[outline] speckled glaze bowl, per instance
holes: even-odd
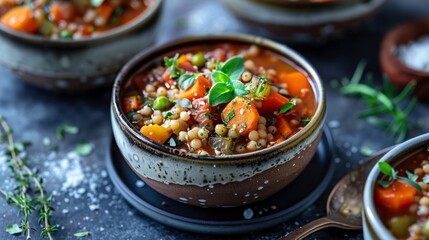
[[[374,200],[374,189],[380,173],[377,163],[371,171],[365,183],[363,199],[363,223],[364,239],[381,239],[385,240],[396,239],[385,226],[377,213]],[[394,167],[396,166],[415,153],[429,146],[429,133],[418,136],[398,145],[391,150],[379,160],[390,163]]]
[[[83,92],[98,87],[111,85],[117,73],[126,62],[137,52],[146,48],[154,42],[158,25],[158,17],[162,4],[162,0],[151,0],[150,6],[137,18],[129,23],[102,34],[88,38],[71,40],[54,40],[41,36],[14,31],[0,24],[0,64],[10,69],[25,81],[45,89],[66,92]]]
[[[221,36],[207,36],[187,38],[160,46],[141,53],[131,60],[121,71],[117,77],[113,88],[111,108],[111,118],[113,131],[116,142],[127,163],[133,170],[148,185],[160,193],[172,199],[192,205],[206,207],[229,207],[252,203],[269,197],[283,188],[296,178],[307,165],[315,153],[322,134],[322,129],[325,118],[325,96],[320,77],[309,63],[288,47],[264,38],[246,35],[225,35]],[[314,117],[302,130],[282,143],[269,148],[250,153],[225,156],[180,155],[179,151],[153,142],[136,131],[128,121],[121,107],[121,97],[123,93],[124,84],[149,61],[190,46],[196,46],[206,44],[215,44],[221,42],[234,42],[257,45],[269,49],[290,61],[305,72],[310,78],[318,104]]]
[[[409,67],[400,60],[397,55],[397,50],[398,46],[414,41],[421,37],[429,35],[429,19],[420,19],[420,20],[409,22],[396,27],[389,32],[384,38],[380,50],[380,62],[382,70],[385,72],[391,82],[400,88],[404,87],[412,80],[416,81],[417,85],[415,89],[414,94],[420,98],[425,100],[429,100],[429,72],[414,69]]]

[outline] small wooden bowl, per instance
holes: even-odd
[[[406,44],[421,37],[429,34],[429,19],[423,19],[403,24],[390,31],[385,37],[382,43],[380,51],[380,61],[382,70],[386,73],[392,83],[401,89],[411,81],[415,80],[417,84],[414,93],[416,96],[422,99],[429,100],[429,71],[422,71],[414,69],[408,66],[399,59],[397,55],[397,47],[401,45]]]

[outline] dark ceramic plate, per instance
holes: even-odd
[[[231,208],[202,208],[184,204],[165,197],[146,185],[142,186],[140,179],[129,167],[126,163],[113,140],[109,146],[106,159],[107,169],[114,184],[127,201],[142,213],[159,222],[169,226],[187,231],[210,234],[236,234],[265,229],[279,224],[297,215],[314,203],[326,189],[332,177],[334,171],[332,157],[332,137],[326,126],[315,156],[298,178],[278,193],[267,199],[254,204]]]

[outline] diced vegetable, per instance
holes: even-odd
[[[16,31],[24,32],[33,33],[38,29],[39,23],[34,17],[32,11],[29,7],[23,6],[16,6],[18,7],[14,7],[8,11],[2,16],[1,21],[4,25]]]
[[[276,125],[277,129],[282,137],[286,139],[291,135],[292,135],[293,131],[290,126],[286,119],[279,117]]]
[[[191,61],[193,65],[200,67],[203,67],[205,63],[205,61],[206,61],[203,53],[201,52],[198,53],[194,55],[193,56]]]
[[[113,12],[114,8],[108,3],[106,2],[104,3],[96,9],[96,12],[98,16],[102,18],[106,21],[108,20]]]
[[[237,97],[227,104],[227,105],[222,112],[222,117],[223,121],[227,124],[229,128],[233,128],[235,126],[238,133],[242,136],[247,136],[250,131],[257,129],[259,118],[259,114],[254,102],[250,100],[246,99],[242,97]]]
[[[185,90],[180,90],[179,95],[179,99],[185,98],[189,99],[191,101],[198,98],[204,97],[209,90],[211,86],[211,82],[206,78],[204,76],[200,75],[196,80],[194,84],[189,88]]]
[[[414,202],[414,198],[416,194],[416,189],[409,185],[398,180],[396,180],[387,188],[385,188],[378,186],[375,189],[375,202],[381,206],[389,209],[393,211],[399,211],[404,209],[410,206]]]
[[[154,109],[159,110],[163,110],[167,108],[171,105],[171,103],[168,99],[168,98],[164,96],[159,96],[161,97],[158,97],[154,100],[153,105]]]
[[[249,95],[255,99],[260,100],[265,99],[269,95],[271,90],[271,86],[268,80],[261,77],[254,76],[248,85],[249,93]]]
[[[141,103],[137,97],[138,96],[132,96],[124,98],[123,103],[124,101],[124,110],[126,114],[134,110],[138,110],[139,108]]]
[[[154,125],[143,126],[140,131],[143,135],[152,140],[160,144],[162,144],[168,140],[171,136],[172,133],[164,127],[156,124]]]
[[[405,215],[401,216],[390,218],[387,224],[390,230],[394,235],[395,236],[401,238],[405,238],[409,235],[408,230],[409,227],[417,220],[416,217],[408,215]]]
[[[280,74],[279,78],[279,82],[287,84],[287,90],[289,94],[293,97],[304,97],[307,92],[311,90],[311,86],[308,80],[305,75],[300,72],[296,71],[288,74]]]
[[[260,113],[266,114],[271,113],[278,110],[287,103],[289,102],[289,99],[278,93],[273,91],[272,90],[266,99],[262,100],[262,105],[260,109],[259,108]]]

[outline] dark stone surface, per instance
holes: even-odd
[[[79,96],[71,96],[42,91],[24,83],[4,68],[0,66],[0,113],[6,117],[14,128],[17,139],[33,141],[33,146],[28,150],[31,158],[30,165],[39,168],[46,179],[46,189],[55,195],[54,205],[56,209],[52,221],[59,225],[60,230],[54,234],[56,239],[74,239],[73,233],[83,230],[92,232],[90,239],[220,239],[221,237],[194,234],[173,229],[151,220],[140,214],[127,204],[114,188],[106,174],[104,164],[105,150],[111,136],[109,113],[110,92],[106,89]],[[327,124],[331,126],[336,144],[336,173],[331,185],[365,157],[358,152],[363,145],[376,151],[394,144],[394,139],[381,130],[373,127],[363,120],[356,119],[353,114],[364,107],[355,98],[341,96],[337,90],[330,87],[331,80],[351,76],[357,63],[362,59],[368,60],[368,69],[379,80],[380,74],[378,52],[381,39],[390,28],[404,21],[426,16],[429,2],[418,0],[388,0],[380,13],[359,29],[341,39],[317,46],[301,45],[292,46],[307,58],[320,73],[325,83],[328,101],[328,111]],[[208,1],[188,0],[184,1],[168,0],[164,6],[159,33],[158,44],[184,35],[230,32],[245,32],[259,34],[250,28],[242,25],[227,11],[219,1]],[[275,239],[325,214],[325,203],[329,190],[312,206],[297,217],[280,225],[267,230],[238,236],[222,237],[222,239]],[[1,199],[0,204],[0,239],[24,239],[10,236],[4,231],[7,224],[19,223],[20,218],[16,217],[16,208],[8,205]],[[420,101],[411,118],[422,127],[411,132],[408,137],[415,136],[429,131],[429,105]],[[362,238],[361,232],[327,229],[312,235],[313,239],[351,239]],[[55,139],[55,128],[65,122],[71,122],[81,129],[79,135],[69,135],[62,141]],[[84,139],[88,140],[94,147],[94,153],[88,157],[79,158],[70,153],[79,142]],[[6,165],[3,159],[0,159],[0,186],[4,188],[10,187]],[[60,147],[58,153],[52,153],[41,141],[46,135]],[[85,177],[76,180],[76,186],[71,182],[64,181],[73,175],[79,177]],[[40,239],[36,231],[32,239]],[[31,222],[35,223],[37,219],[33,218]]]

